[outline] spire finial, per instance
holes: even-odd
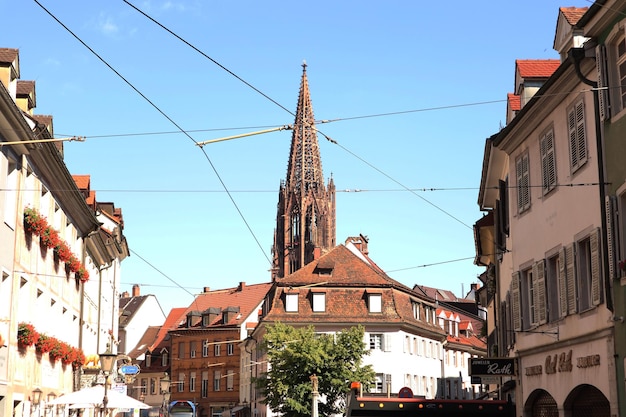
[[[303,68],[303,72],[306,72],[306,66],[307,68],[306,60],[303,60],[302,66]]]

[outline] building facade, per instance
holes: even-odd
[[[602,133],[597,124],[598,105],[595,87],[598,78],[594,50],[588,51],[588,41],[580,27],[581,18],[592,8],[560,8],[554,46],[562,58],[554,63],[545,60],[516,61],[515,92],[509,95],[507,126],[487,140],[478,205],[488,214],[476,223],[477,262],[488,267],[484,275],[486,291],[480,297],[489,307],[489,351],[494,356],[516,358],[518,374],[505,384],[515,398],[519,414],[548,416],[569,415],[617,415],[618,395],[614,382],[615,368],[614,306],[607,259],[609,251],[606,237],[604,157]]]
[[[87,186],[69,173],[63,161],[63,148],[61,142],[49,142],[54,136],[51,116],[35,115],[36,101],[35,82],[20,80],[19,53],[18,49],[0,48],[0,189],[0,272],[0,416],[39,416],[44,414],[46,401],[80,387],[86,362],[105,350],[110,338],[108,333],[116,330],[115,320],[120,264],[128,252],[122,230],[121,213],[108,219]]]

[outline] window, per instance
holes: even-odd
[[[208,357],[209,355],[209,341],[207,340],[203,340],[202,345],[202,356],[204,357]]]
[[[142,378],[141,381],[141,389],[140,387],[141,394],[145,395],[147,394],[147,390],[148,380],[147,378]]]
[[[214,356],[216,356],[216,357],[221,355],[221,343],[217,342],[216,342],[214,346]]]
[[[228,370],[227,373],[226,381],[227,383],[227,388],[226,386],[227,391],[233,391],[234,389],[234,371],[232,370]]]
[[[383,374],[376,374],[375,376],[374,383],[370,392],[373,393],[383,393],[384,391],[384,387],[385,375]]]
[[[293,293],[291,294],[285,294],[285,311],[288,312],[298,312],[298,295],[297,293]]]
[[[196,374],[195,372],[191,372],[190,374],[189,389],[190,392],[195,392],[196,388]]]
[[[420,320],[420,304],[416,302],[412,302],[412,307],[413,315],[416,320]]]
[[[150,378],[150,394],[152,395],[156,395],[157,393],[156,389],[157,385],[156,382],[156,378]]]
[[[540,136],[540,147],[542,170],[542,188],[544,196],[556,187],[557,180],[556,165],[554,146],[554,133],[552,128]]]
[[[196,356],[196,341],[190,341],[190,358],[195,358]]]
[[[213,390],[217,392],[218,391],[220,391],[221,371],[215,371],[214,374],[214,385]]]
[[[530,176],[529,157],[528,153],[525,153],[516,159],[517,196],[517,202],[518,212],[522,212],[530,208]]]
[[[168,366],[169,364],[169,355],[167,351],[162,351],[161,354],[161,366]]]
[[[370,343],[370,350],[382,350],[383,342],[383,335],[379,333],[375,334],[376,333],[371,333],[369,337]]]
[[[572,173],[576,171],[587,161],[587,155],[585,131],[584,106],[583,100],[581,98],[573,107],[568,110],[568,127],[570,151],[570,161]]]
[[[577,257],[576,269],[577,273],[577,291],[578,307],[579,311],[585,311],[597,305],[601,302],[600,264],[599,253],[599,231],[597,230],[577,243],[577,249],[576,253]]]
[[[152,356],[149,352],[145,357],[145,364],[146,368],[151,368]]]
[[[185,343],[183,342],[179,342],[178,347],[178,358],[180,359],[184,359]]]
[[[326,294],[324,293],[313,293],[312,295],[313,307],[313,312],[325,312],[325,302]]]
[[[551,256],[546,259],[545,277],[546,289],[546,317],[548,322],[556,322],[560,317],[560,311],[559,304],[560,306],[559,293],[559,272],[561,269],[561,259],[559,253],[555,254],[556,255]]]
[[[234,344],[232,343],[228,343],[227,346],[227,355],[230,356],[234,355]]]
[[[201,388],[201,397],[203,398],[207,398],[208,396],[208,391],[209,375],[208,371],[203,371],[202,373]]]
[[[378,313],[382,312],[382,294],[369,294],[368,296],[369,312],[372,313]]]
[[[185,374],[180,372],[179,377],[177,384],[178,388],[178,392],[184,392],[184,388]]]
[[[522,271],[521,272],[521,304],[526,307],[521,311],[523,328],[527,329],[536,323],[535,312],[535,299],[533,281],[533,273],[531,267]]]

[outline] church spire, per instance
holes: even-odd
[[[281,278],[299,269],[335,246],[335,188],[332,180],[325,187],[318,141],[306,70],[308,65],[304,62],[292,138],[286,179],[280,186],[277,216],[277,226],[275,231],[273,252],[274,264],[272,279]]]

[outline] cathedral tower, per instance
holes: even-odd
[[[321,160],[306,71],[306,63],[303,63],[303,70],[292,137],[286,180],[281,181],[277,209],[277,223],[274,236],[272,280],[289,275],[333,248],[336,240],[335,190],[334,181],[330,178],[327,188],[324,184]]]

